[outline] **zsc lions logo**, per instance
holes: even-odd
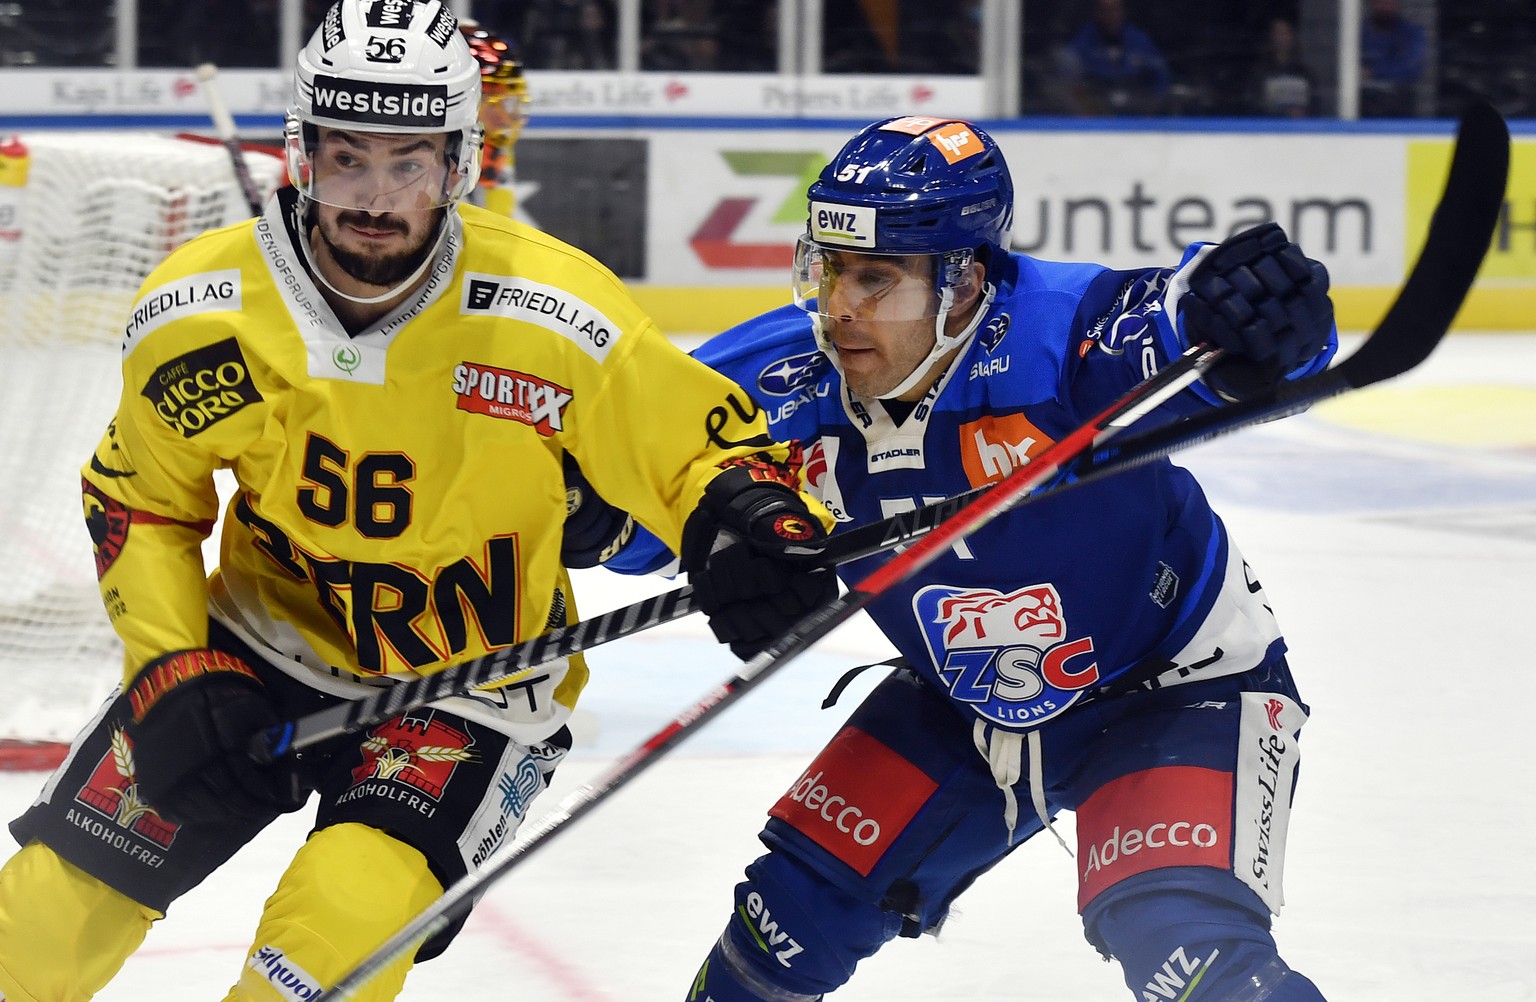
[[[777,396],[786,396],[815,381],[821,371],[822,364],[826,362],[826,356],[818,350],[780,359],[766,366],[759,375],[757,385],[765,393]]]
[[[993,589],[965,589],[934,584],[919,591],[913,598],[914,612],[941,681],[955,700],[968,705],[984,719],[1013,728],[1033,726],[1058,715],[1079,700],[1083,691],[1101,679],[1091,636],[1071,639],[1060,596],[1052,584],[1030,585],[1006,594]]]

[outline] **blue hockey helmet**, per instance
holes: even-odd
[[[908,115],[872,124],[849,140],[808,189],[810,238],[819,245],[879,253],[932,254],[985,247],[991,255],[1008,248],[1013,212],[1013,183],[1002,152],[990,135],[969,122]]]

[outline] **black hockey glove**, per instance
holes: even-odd
[[[609,503],[594,490],[570,453],[565,453],[563,459],[566,490],[566,510],[561,554],[562,564],[569,568],[587,568],[597,566],[616,555],[633,538],[635,526],[632,516]]]
[[[1228,355],[1205,376],[1206,383],[1223,395],[1238,400],[1264,392],[1325,349],[1333,329],[1333,306],[1328,296],[1329,280],[1324,265],[1305,256],[1277,224],[1270,221],[1227,238],[1203,259],[1190,277],[1188,290],[1179,303],[1190,339],[1223,348]]]
[[[813,544],[827,534],[796,492],[777,482],[754,480],[746,467],[726,471],[711,481],[699,505],[686,524],[682,541],[681,564],[716,637],[743,660],[749,660],[782,636],[807,614],[834,601],[839,591],[832,569],[812,566],[807,559],[786,553],[790,545]]]
[[[268,818],[303,807],[308,793],[289,764],[257,765],[246,752],[252,735],[279,722],[274,708],[253,670],[239,659],[224,652],[200,649],[170,653],[144,666],[127,691],[133,717],[127,728],[135,764],[135,777],[145,800],[164,816],[176,822],[229,823],[236,820]]]

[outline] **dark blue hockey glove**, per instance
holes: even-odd
[[[1329,278],[1323,264],[1306,256],[1277,223],[1267,222],[1227,238],[1202,260],[1189,279],[1189,290],[1178,303],[1190,341],[1209,343],[1225,350],[1228,354],[1205,378],[1206,383],[1223,395],[1237,400],[1265,392],[1327,347],[1333,330],[1333,306],[1328,296]]]
[[[717,638],[746,661],[783,636],[804,616],[834,601],[839,591],[832,569],[814,566],[806,557],[788,554],[788,546],[813,544],[827,533],[796,492],[780,483],[754,480],[746,468],[737,468],[714,478],[685,526],[680,557],[696,599]]]
[[[594,490],[570,453],[564,453],[564,463],[567,509],[562,542],[561,559],[564,566],[570,568],[587,568],[600,565],[618,553],[634,536],[635,522],[628,513],[610,504]]]

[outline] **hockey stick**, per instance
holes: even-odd
[[[253,215],[260,215],[262,211],[262,200],[260,191],[251,174],[240,145],[235,122],[217,85],[217,67],[211,63],[203,63],[196,68],[195,74],[201,85],[218,138],[228,153],[238,183]]]
[[[423,678],[399,683],[347,702],[328,707],[254,735],[248,751],[253,759],[263,763],[333,737],[384,722],[413,708],[499,682],[537,666],[666,623],[695,611],[692,589],[687,586],[582,621]],[[1046,467],[1054,455],[1064,462],[1082,455],[1109,426],[1115,433],[1192,383],[1221,356],[1220,349],[1195,346],[1168,367],[1137,386],[1095,418],[1036,458],[1028,469],[1046,474],[1029,485],[1029,491],[1040,485],[1061,466]],[[803,549],[804,558],[823,565],[839,564],[888,550],[926,535],[963,511],[1014,482],[1009,479],[833,536],[822,547]]]
[[[327,1002],[353,997],[376,973],[444,928],[473,904],[489,885],[642,772],[708,720],[890,588],[918,572],[952,544],[1013,507],[1067,468],[1074,456],[1085,456],[1100,476],[1116,462],[1157,455],[1292,412],[1314,401],[1402,374],[1425,360],[1442,338],[1470,288],[1493,233],[1502,204],[1509,157],[1508,131],[1499,115],[1487,104],[1478,104],[1462,117],[1446,189],[1432,220],[1423,250],[1385,320],[1351,356],[1326,372],[1294,382],[1263,400],[1216,408],[1207,421],[1175,424],[1184,435],[1149,433],[1123,439],[1118,460],[1101,446],[1135,418],[1134,412],[1105,413],[1004,480],[867,577],[826,608],[812,615],[587,785],[570,794],[483,869],[465,877],[316,1000]],[[1191,362],[1188,354],[1163,374]],[[1144,451],[1133,451],[1131,443],[1140,440]],[[1095,457],[1109,456],[1094,467]]]
[[[400,683],[337,706],[328,707],[254,735],[248,752],[257,762],[266,762],[341,734],[382,723],[407,710],[500,682],[549,662],[679,619],[698,610],[690,586],[686,586],[606,612],[423,678]],[[922,536],[990,489],[992,484],[835,535],[821,547],[804,549],[805,558],[826,565],[841,564],[891,549]]]

